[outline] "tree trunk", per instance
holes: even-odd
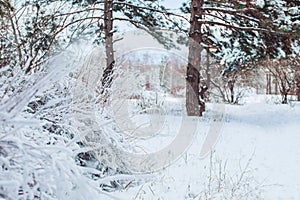
[[[271,86],[271,75],[269,74],[266,75],[267,83],[267,89],[266,94],[271,94],[272,93],[271,88],[272,84]]]
[[[291,90],[289,89],[288,89],[284,86],[283,82],[281,86],[282,87],[280,91],[281,92],[282,100],[282,104],[287,104],[288,103],[288,99],[287,99],[289,91]]]
[[[300,72],[296,72],[296,89],[297,101],[300,101]]]
[[[230,103],[234,104],[233,103],[235,102],[234,97],[234,87],[235,81],[234,80],[230,80],[228,83],[228,85],[230,92]]]
[[[300,82],[298,86],[297,84],[296,93],[297,97],[297,101],[300,101]]]
[[[204,101],[206,90],[207,92],[208,88],[207,86],[202,86],[199,94],[200,100],[200,116],[202,116],[202,113],[205,112],[205,101]]]
[[[286,92],[282,94],[282,104],[287,104],[288,102],[287,98],[288,92],[287,94]]]
[[[207,91],[210,87],[211,79],[210,64],[210,59],[209,48],[206,48],[206,55],[207,53],[206,58],[206,83]]]
[[[113,0],[105,0],[104,5],[104,26],[105,40],[106,60],[106,67],[103,74],[102,81],[103,90],[105,90],[105,88],[109,88],[111,85],[113,77],[112,78],[114,68],[115,60],[114,56],[113,37]]]
[[[300,101],[300,87],[298,86],[297,90],[296,88],[297,101]]]
[[[275,82],[275,95],[278,95],[278,83],[276,79],[274,80]]]
[[[200,44],[202,40],[201,27],[202,23],[198,20],[202,18],[202,10],[203,0],[192,0],[191,5],[191,17],[190,21],[189,44],[189,50],[188,61],[186,81],[186,107],[188,116],[202,116],[202,110],[205,110],[205,104],[201,104],[199,97],[199,88],[200,74],[199,74],[201,59],[201,48]]]

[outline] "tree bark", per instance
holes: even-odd
[[[201,104],[199,97],[199,89],[200,77],[199,70],[200,72],[201,54],[202,49],[200,44],[202,40],[201,27],[202,23],[198,20],[202,18],[202,10],[203,0],[192,0],[191,5],[190,31],[189,34],[189,50],[188,61],[186,81],[186,107],[188,116],[202,116],[202,110],[205,110],[205,105]]]
[[[210,64],[210,57],[209,48],[206,48],[206,83],[207,91],[210,87],[211,79]]]
[[[199,94],[200,100],[200,116],[202,116],[202,113],[205,112],[205,103],[204,99],[205,97],[205,93],[207,92],[208,88],[207,86],[202,86]]]
[[[267,93],[271,95],[272,93],[272,88],[271,77],[272,77],[269,73],[268,80],[268,86],[269,88],[268,89],[269,93]]]
[[[284,83],[280,84],[283,85],[280,87],[282,87],[280,91],[281,92],[282,100],[282,104],[287,104],[288,103],[288,99],[287,99],[290,89],[287,89],[284,85]]]
[[[300,101],[300,72],[298,71],[296,71],[296,89],[297,101]]]
[[[296,90],[297,100],[298,101],[300,101],[300,83]]]
[[[278,95],[278,81],[275,79],[274,78],[275,83],[274,81],[275,85],[274,87],[276,88],[274,88],[275,90],[275,95]]]
[[[234,80],[230,80],[228,83],[228,85],[230,92],[230,103],[234,104],[233,103],[235,102],[234,97],[234,87],[235,81]]]
[[[110,87],[112,83],[112,78],[115,62],[114,54],[113,39],[113,0],[105,0],[104,5],[104,26],[105,40],[106,60],[106,67],[103,74],[102,81],[103,90]]]
[[[282,104],[287,104],[288,102],[287,97],[288,93],[286,92],[282,94]]]
[[[298,101],[300,101],[300,85],[299,85],[296,90],[297,100]]]

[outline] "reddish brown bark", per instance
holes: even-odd
[[[111,86],[113,70],[114,70],[115,59],[114,57],[113,38],[113,0],[105,0],[104,5],[104,24],[105,40],[106,60],[106,67],[104,71],[102,81],[102,86],[105,88],[103,89],[108,88]]]
[[[190,116],[202,116],[202,111],[205,110],[204,105],[200,103],[199,96],[199,89],[200,73],[199,75],[201,56],[200,58],[201,46],[200,44],[202,40],[201,25],[203,24],[198,20],[202,19],[202,10],[203,0],[192,0],[191,5],[191,17],[190,22],[189,43],[189,47],[188,64],[187,68],[186,87],[186,104],[187,114]]]

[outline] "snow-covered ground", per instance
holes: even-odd
[[[264,104],[265,97],[258,97],[252,98],[252,102],[242,106],[227,106],[227,119],[219,142],[216,149],[222,158],[228,158],[231,160],[242,158],[250,158],[253,153],[253,157],[250,166],[257,169],[254,174],[257,180],[263,181],[262,185],[271,185],[264,187],[263,199],[300,199],[300,174],[298,170],[300,169],[300,136],[299,132],[300,124],[300,104],[284,105]]]
[[[0,144],[0,199],[21,199],[26,196],[30,199],[38,198],[45,199],[79,199],[106,200],[115,199],[128,200],[132,199],[151,200],[215,199],[220,200],[228,199],[233,200],[257,199],[276,200],[300,200],[300,174],[298,170],[300,166],[300,102],[293,102],[287,105],[278,104],[278,97],[261,95],[256,95],[251,93],[245,98],[244,105],[207,104],[207,111],[203,118],[185,118],[185,120],[192,120],[198,124],[191,146],[182,155],[176,162],[154,173],[136,175],[128,174],[123,175],[106,173],[107,177],[102,178],[101,171],[95,169],[94,165],[79,167],[74,160],[78,153],[86,151],[90,148],[83,148],[76,144],[80,137],[68,138],[56,133],[42,132],[37,128],[32,129],[31,124],[22,127],[7,126],[5,121],[0,125],[3,127]],[[184,98],[172,97],[168,96],[161,102],[145,96],[144,103],[150,102],[150,108],[146,107],[146,112],[136,112],[131,116],[127,109],[135,111],[138,99],[124,99],[130,103],[121,113],[116,108],[115,113],[122,117],[118,120],[107,119],[121,124],[116,128],[114,123],[105,123],[103,118],[99,119],[102,124],[106,139],[115,133],[122,134],[120,129],[129,130],[121,142],[126,144],[123,149],[128,150],[128,145],[136,145],[138,150],[145,155],[162,149],[174,139],[184,117],[180,113],[184,108]],[[201,150],[208,136],[219,136],[212,152],[205,157],[201,157]],[[155,137],[149,140],[134,141],[135,127],[142,127],[145,135]],[[111,185],[118,191],[112,192],[100,191],[100,184]],[[165,106],[163,110],[151,109],[158,101],[160,105]],[[157,129],[148,125],[151,120],[161,126]],[[124,119],[131,122],[130,126],[121,125]],[[85,175],[100,174],[95,180]],[[111,184],[116,180],[120,180],[121,187]],[[164,114],[164,118],[157,118],[150,115]],[[109,150],[115,150],[115,146],[106,146]],[[122,160],[129,161],[129,157],[123,156]],[[134,166],[130,169],[138,169],[143,166]],[[15,123],[19,120],[12,119],[9,123]],[[214,135],[208,134],[211,130],[216,131]],[[26,118],[21,118],[20,122],[24,122]],[[15,133],[11,130],[21,129]],[[116,159],[110,159],[111,164]],[[51,113],[55,113],[50,106]],[[6,129],[11,131],[6,134]],[[124,100],[122,97],[116,100]],[[66,113],[62,108],[61,112]],[[153,130],[158,131],[153,134]]]
[[[153,175],[152,180],[135,187],[129,187],[125,190],[113,194],[120,199],[244,199],[266,199],[275,200],[300,199],[300,135],[299,131],[300,127],[300,103],[294,103],[287,105],[275,104],[269,99],[273,99],[262,95],[246,98],[246,104],[241,106],[231,105],[226,105],[226,109],[224,117],[224,122],[219,139],[214,149],[213,153],[204,158],[200,158],[200,151],[209,128],[213,120],[212,113],[213,105],[208,103],[208,111],[204,117],[199,120],[199,126],[197,131],[197,135],[188,151],[184,153],[182,157],[171,166]]]

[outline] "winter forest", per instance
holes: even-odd
[[[258,199],[275,200],[300,200],[300,82],[300,0],[87,0],[0,0],[0,200],[114,200],[254,200]]]

